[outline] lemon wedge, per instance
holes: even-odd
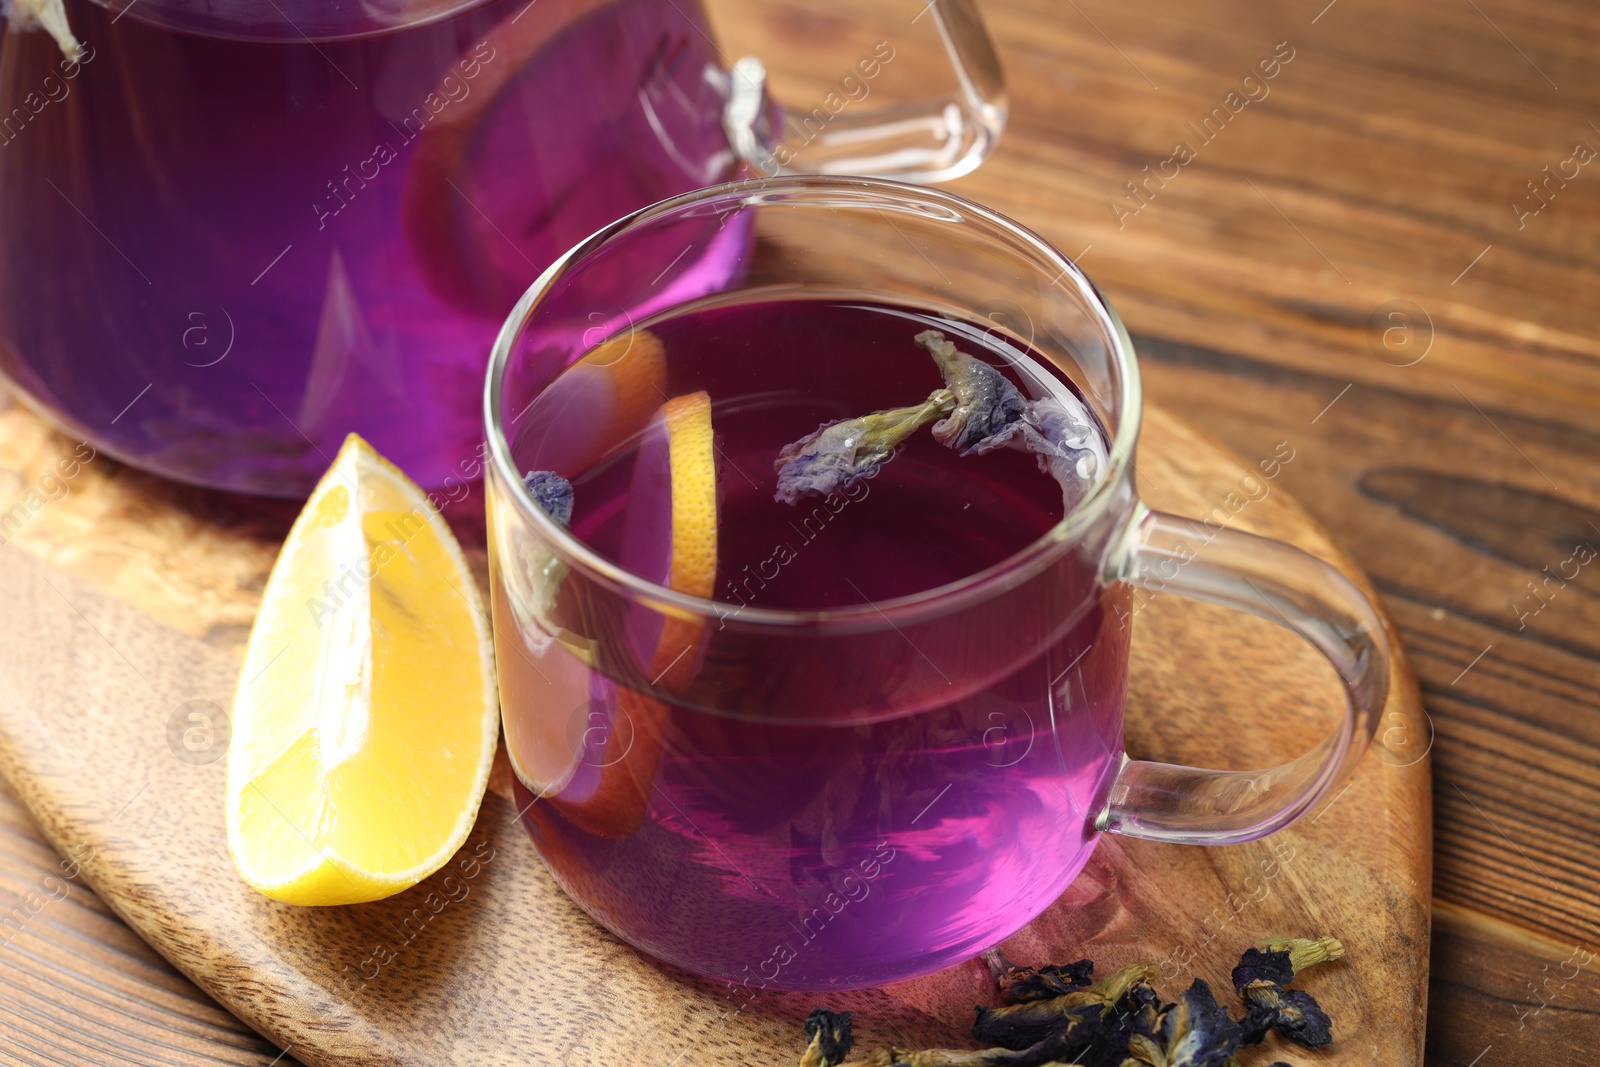
[[[475,582],[453,535],[417,485],[352,433],[298,515],[271,573],[248,645],[233,709],[233,740],[228,753],[226,815],[230,851],[245,882],[272,899],[299,905],[333,905],[378,900],[412,886],[445,864],[469,834],[484,793],[499,729],[489,629]]]

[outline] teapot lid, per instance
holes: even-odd
[[[117,15],[172,29],[225,38],[267,41],[319,41],[375,35],[438,20],[482,4],[489,0],[92,0]]]

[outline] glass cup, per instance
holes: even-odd
[[[815,989],[885,984],[969,959],[1013,933],[1051,903],[1080,871],[1102,833],[1193,844],[1248,842],[1290,824],[1338,785],[1368,746],[1389,682],[1388,638],[1376,610],[1338,570],[1287,544],[1150,510],[1138,499],[1132,470],[1142,407],[1133,345],[1117,316],[1077,265],[1046,241],[994,212],[948,194],[883,180],[781,177],[724,185],[664,201],[605,228],[560,258],[519,301],[495,344],[485,397],[492,604],[505,737],[528,830],[556,880],[600,923],[641,950],[683,968],[750,988]],[[637,323],[697,300],[865,299],[920,308],[1029,347],[1075,382],[1108,433],[1111,456],[1086,496],[1046,535],[1004,562],[946,586],[895,599],[831,610],[785,611],[695,598],[637,577],[569,535],[535,503],[522,478],[538,462],[540,398],[560,373],[604,341],[623,351]],[[1232,607],[1288,627],[1319,650],[1338,672],[1348,699],[1336,728],[1301,757],[1262,771],[1220,771],[1128,759],[1121,743],[1132,587],[1164,590]],[[742,235],[736,271],[713,285],[682,270],[680,258],[736,225]],[[638,633],[671,635],[689,651],[663,671]]]
[[[749,57],[726,67],[701,0],[60,0],[49,33],[17,4],[0,35],[0,374],[67,432],[146,470],[215,488],[275,496],[305,496],[349,432],[358,432],[426,488],[457,492],[481,440],[477,409],[486,353],[510,306],[552,260],[597,227],[660,199],[745,173],[835,169],[935,182],[975,168],[998,137],[1007,115],[1001,71],[973,0],[938,0],[914,32],[862,47],[849,71],[820,99],[787,109],[768,97],[762,63]],[[883,86],[914,61],[908,37],[935,24],[953,70],[950,90],[907,104],[881,105]],[[727,270],[731,232],[679,265],[714,277]]]

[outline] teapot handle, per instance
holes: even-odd
[[[894,48],[882,41],[871,59],[858,64],[859,79],[853,75],[810,110],[788,109],[767,100],[765,65],[756,57],[741,58],[730,73],[723,122],[730,144],[739,157],[761,174],[819,173],[869,175],[927,184],[953,179],[976,168],[998,140],[1007,120],[1007,106],[1003,72],[975,0],[932,0],[920,16],[934,19],[959,84],[954,92],[908,104],[855,110],[877,68],[894,59]],[[808,158],[802,165],[790,166],[799,149],[804,148]],[[862,88],[859,98],[849,86],[851,81]]]

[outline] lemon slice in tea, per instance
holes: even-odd
[[[670,399],[646,427],[636,460],[628,527],[624,534],[622,561],[629,570],[678,591],[702,598],[713,596],[718,554],[717,470],[709,395],[702,391]],[[606,839],[626,839],[643,823],[660,754],[669,711],[663,701],[621,686],[616,693],[615,720],[606,732],[601,752],[590,756],[599,769],[584,788],[568,788],[550,800],[573,824]],[[680,693],[693,678],[704,633],[704,620],[640,612],[637,627],[630,627],[629,641],[642,648],[641,662],[648,665],[655,687]]]
[[[595,466],[609,453],[633,442],[658,409],[666,379],[666,364],[662,341],[648,330],[630,330],[597,346],[555,379],[530,403],[511,442],[515,454],[530,467],[573,478]]]
[[[244,881],[273,899],[300,905],[344,904],[380,899],[412,886],[447,862],[470,832],[485,789],[497,738],[498,715],[488,626],[476,585],[454,536],[417,486],[352,433],[291,529],[269,579],[247,649],[234,706],[233,739],[228,756],[226,816],[230,849]]]

